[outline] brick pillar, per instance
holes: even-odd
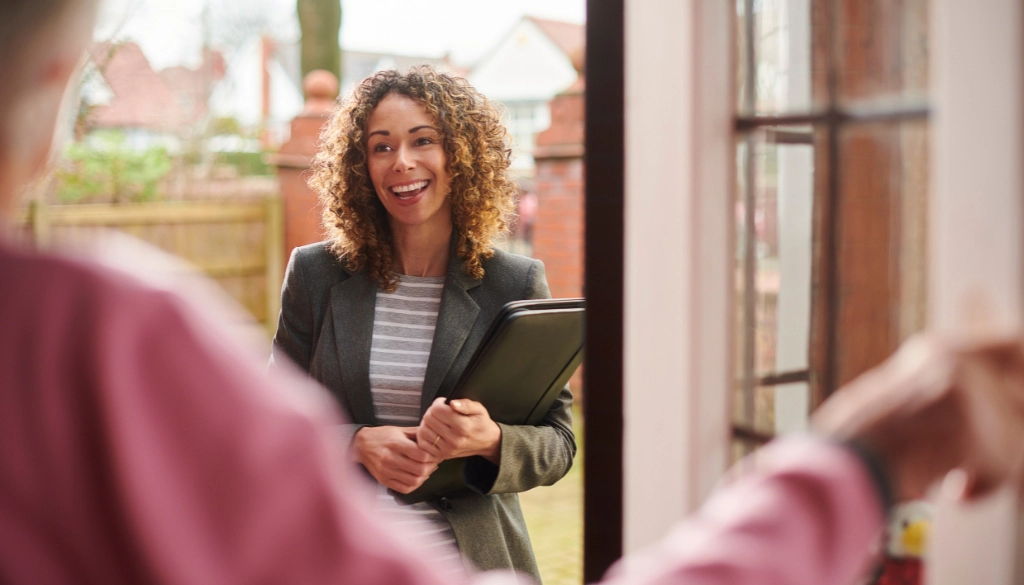
[[[570,88],[551,101],[551,127],[537,135],[534,156],[536,166],[535,187],[537,198],[536,219],[533,228],[533,255],[545,263],[553,297],[583,297],[584,175],[583,159],[584,117],[584,84],[582,78]]]
[[[551,127],[537,135],[533,154],[536,166],[535,191],[537,198],[537,208],[533,231],[533,255],[545,263],[547,277],[553,297],[583,297],[584,237],[584,81],[581,76],[574,85],[551,101]],[[577,403],[583,403],[582,367],[570,383]]]
[[[317,146],[320,130],[333,106],[339,87],[337,78],[331,73],[323,70],[309,72],[304,81],[304,91],[306,102],[304,109],[291,123],[290,138],[271,159],[272,164],[277,165],[284,207],[285,239],[285,262],[294,247],[316,242],[324,238],[321,226],[321,210],[315,193],[309,188],[303,175],[308,169]]]

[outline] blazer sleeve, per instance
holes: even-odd
[[[572,425],[572,395],[567,384],[559,394],[540,425],[509,425],[498,423],[501,430],[501,462],[496,466],[482,457],[471,457],[466,461],[465,478],[469,486],[476,491],[486,494],[520,492],[544,485],[551,485],[563,477],[571,468],[576,451],[576,446]],[[540,299],[551,298],[542,261],[534,261],[529,271],[526,286],[521,299]]]
[[[314,318],[310,299],[303,280],[300,260],[298,256],[299,247],[292,251],[286,270],[281,292],[281,306],[277,331],[273,339],[270,366],[272,371],[278,367],[282,354],[288,358],[303,371],[309,372],[312,348],[313,322]]]
[[[308,375],[310,371],[316,315],[310,297],[309,289],[310,283],[304,276],[300,248],[295,248],[292,252],[286,270],[281,295],[281,309],[277,331],[273,340],[269,368],[272,376],[281,368],[282,355],[290,360]],[[339,426],[341,443],[348,448],[355,433],[366,424],[345,423]]]

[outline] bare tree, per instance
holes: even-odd
[[[341,0],[297,0],[297,11],[302,34],[301,47],[301,70],[303,76],[316,69],[325,69],[341,78],[341,55],[339,37],[342,13]]]

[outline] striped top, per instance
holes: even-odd
[[[400,275],[397,289],[392,294],[377,290],[370,360],[370,381],[374,410],[380,425],[418,426],[423,383],[436,325],[445,277],[417,277]],[[443,515],[426,503],[404,505],[397,501],[380,485],[378,492],[378,503],[389,519],[406,532],[428,539],[428,546],[440,549],[434,557],[455,564],[459,557],[453,530]]]
[[[435,330],[444,281],[444,277],[412,277],[402,275],[395,293],[377,292],[370,360],[370,381],[375,413],[381,425],[414,426],[419,423],[420,404],[425,373]]]

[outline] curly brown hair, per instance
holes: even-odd
[[[365,79],[346,101],[339,101],[320,135],[320,144],[311,168],[309,184],[318,194],[323,206],[323,224],[328,236],[331,250],[352,270],[366,269],[369,275],[385,290],[394,290],[398,280],[392,269],[395,251],[387,213],[377,196],[368,172],[366,130],[369,117],[378,104],[389,94],[400,94],[422,103],[434,118],[441,132],[451,190],[449,195],[453,224],[458,237],[456,254],[464,261],[466,273],[477,280],[484,276],[483,259],[493,256],[493,239],[508,229],[518,188],[507,172],[511,159],[510,140],[498,109],[464,79],[439,72],[428,66],[420,66],[403,73],[394,70],[379,72]]]

